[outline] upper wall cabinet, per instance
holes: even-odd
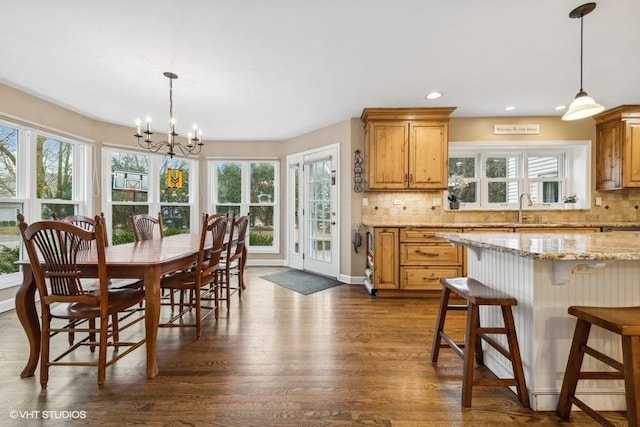
[[[363,110],[361,118],[365,125],[365,187],[369,190],[388,190],[421,189],[431,190],[446,189],[447,185],[448,130],[449,116],[456,108],[368,108]]]
[[[640,187],[640,105],[624,105],[604,112],[594,117],[596,121],[596,190],[614,190],[624,188],[635,188]]]

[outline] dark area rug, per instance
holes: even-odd
[[[263,276],[260,277],[278,285],[302,294],[307,295],[333,287],[342,284],[342,283],[334,279],[320,276],[300,270],[292,269]]]

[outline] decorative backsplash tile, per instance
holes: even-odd
[[[462,210],[454,211],[448,210],[442,192],[435,191],[431,192],[367,192],[362,195],[368,199],[368,206],[362,206],[362,222],[367,223],[383,223],[387,221],[391,224],[396,223],[417,224],[460,223],[489,223],[516,222],[518,217],[518,210],[500,211],[481,211],[477,210],[469,211]],[[608,192],[592,192],[592,206],[587,209],[574,209],[539,211],[525,210],[524,214],[528,217],[525,222],[545,223],[600,222],[605,223],[632,222],[636,223],[640,222],[640,190],[621,190]],[[594,206],[595,197],[600,197],[602,201],[600,206]]]

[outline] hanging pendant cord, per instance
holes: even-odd
[[[581,27],[580,34],[580,92],[583,92],[583,15],[584,17],[583,13],[580,18],[580,23]]]

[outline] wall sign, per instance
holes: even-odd
[[[536,135],[540,133],[540,124],[494,124],[493,135]]]

